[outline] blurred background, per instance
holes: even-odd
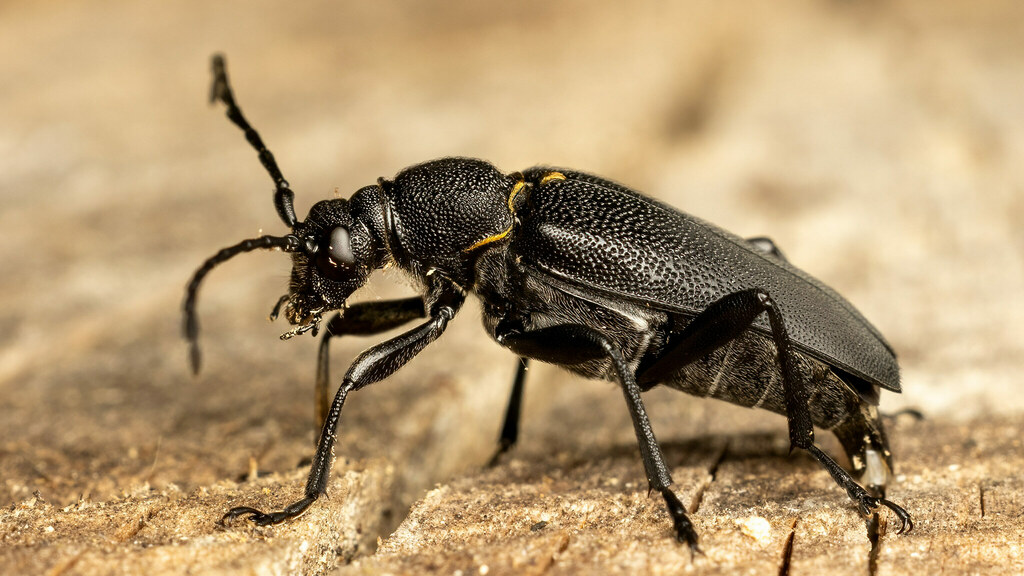
[[[981,1],[607,2],[174,2],[0,2],[0,479],[0,506],[22,501],[38,489],[52,502],[110,498],[130,486],[175,484],[187,489],[246,473],[251,457],[267,470],[291,469],[312,447],[314,339],[276,340],[286,326],[263,319],[285,289],[290,260],[279,253],[252,253],[223,265],[207,279],[199,302],[206,367],[197,379],[188,374],[179,313],[185,281],[206,256],[243,238],[285,230],[272,207],[272,183],[237,129],[207,102],[210,54],[223,51],[240,106],[265,139],[295,191],[300,216],[317,200],[351,192],[414,163],[448,155],[483,157],[508,172],[543,163],[578,168],[617,180],[744,236],[772,236],[790,260],[846,295],[889,339],[902,361],[904,395],[885,394],[883,408],[918,407],[931,417],[959,421],[1024,415],[1024,162],[1024,4],[1010,0]],[[406,504],[431,485],[485,462],[494,443],[514,369],[514,357],[486,339],[472,303],[442,339],[395,377],[349,398],[338,453],[356,459],[379,454],[402,464],[399,487]],[[607,444],[634,445],[628,415],[610,384],[582,382],[546,367],[535,368],[528,385],[522,450],[584,452]],[[783,419],[658,390],[648,400],[661,439],[670,441],[741,428],[785,432]],[[358,299],[390,298],[410,293],[400,276],[383,274]],[[334,347],[335,373],[373,341],[350,338]]]

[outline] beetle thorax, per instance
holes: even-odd
[[[397,263],[418,276],[432,271],[442,273],[466,288],[472,283],[472,264],[481,249],[492,247],[506,238],[512,227],[513,219],[509,199],[519,180],[513,176],[505,175],[490,164],[481,160],[462,158],[444,158],[411,167],[399,173],[394,180],[382,182],[390,213],[391,249]]]

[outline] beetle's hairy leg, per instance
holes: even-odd
[[[411,321],[426,316],[422,298],[417,296],[408,298],[388,301],[359,303],[349,306],[343,314],[339,313],[332,316],[327,322],[318,350],[315,390],[316,422],[318,427],[323,425],[327,417],[330,405],[328,401],[328,391],[330,378],[329,363],[329,345],[332,338],[347,335],[357,335],[361,336],[374,335],[396,328]]]
[[[240,516],[248,516],[251,521],[260,526],[277,524],[300,516],[321,495],[325,492],[333,457],[333,446],[336,440],[336,433],[341,411],[348,393],[357,388],[359,383],[346,379],[338,389],[322,429],[303,498],[278,511],[265,513],[258,509],[245,506],[231,508],[221,519],[219,524],[224,524]]]
[[[913,522],[908,512],[900,506],[882,497],[872,496],[850,476],[848,472],[841,467],[830,457],[813,444],[809,444],[805,449],[826,468],[836,483],[846,490],[850,498],[856,502],[862,515],[868,517],[881,506],[888,508],[896,515],[900,522],[900,526],[896,533],[901,534],[911,531],[913,527]]]
[[[318,348],[316,376],[314,393],[315,415],[315,425],[322,428],[326,421],[329,413],[328,393],[330,376],[329,369],[329,346],[331,338],[335,335],[330,327],[341,319],[341,314],[334,314],[328,322]]]
[[[791,342],[786,332],[782,315],[768,293],[762,290],[752,290],[759,306],[767,313],[772,331],[772,337],[778,351],[778,359],[783,377],[783,384],[791,446],[806,450],[825,467],[836,483],[846,490],[850,498],[857,502],[860,512],[867,517],[881,506],[885,506],[894,512],[900,521],[900,526],[896,533],[909,532],[914,526],[909,514],[906,510],[883,497],[873,496],[855,481],[851,475],[814,444],[814,431],[808,403],[810,394],[806,382],[796,369]]]
[[[673,336],[660,357],[641,371],[639,381],[645,384],[666,380],[687,365],[733,340],[749,328],[760,314],[767,313],[782,375],[786,411],[791,447],[808,450],[830,473],[836,481],[857,503],[862,512],[884,506],[893,510],[901,520],[900,533],[908,530],[913,526],[906,511],[879,495],[873,496],[857,483],[849,474],[815,446],[813,424],[808,403],[810,394],[806,383],[796,368],[792,343],[788,335],[780,312],[766,291],[758,289],[749,289],[727,295],[714,302],[689,322],[681,333]],[[879,436],[877,448],[885,448],[884,437]],[[883,456],[888,458],[888,450],[884,449]]]
[[[764,311],[758,302],[755,290],[747,290],[727,295],[712,303],[704,310],[688,322],[681,332],[671,334],[663,352],[653,361],[641,366],[638,372],[638,381],[645,386],[667,381],[685,367],[695,361],[734,341],[749,328],[757,317]]]
[[[494,467],[499,461],[502,455],[509,451],[517,442],[520,423],[522,402],[524,392],[525,380],[529,360],[521,357],[517,363],[517,369],[499,438],[498,447],[492,457],[488,460],[487,467]]]
[[[325,492],[333,459],[333,450],[341,411],[347,395],[351,392],[387,378],[414,357],[442,334],[463,303],[465,295],[453,286],[444,285],[436,288],[429,320],[417,327],[388,341],[377,345],[362,353],[351,365],[331,405],[321,431],[317,449],[313,459],[303,498],[277,512],[265,513],[252,507],[236,507],[228,511],[222,519],[222,523],[240,516],[247,516],[258,525],[276,524],[298,516]]]
[[[636,381],[634,374],[630,371],[618,350],[606,339],[603,344],[613,363],[619,376],[627,404],[634,426],[642,458],[651,489],[659,491],[665,500],[670,514],[673,520],[677,541],[687,543],[693,553],[700,553],[697,534],[686,513],[685,508],[672,488],[673,482],[662,452],[658,444],[641,398],[641,390]]]
[[[622,356],[620,350],[606,336],[587,326],[566,324],[553,326],[527,332],[500,332],[496,335],[500,343],[522,355],[560,364],[573,364],[604,357],[610,359],[623,391],[635,430],[643,463],[651,491],[658,491],[664,499],[673,522],[677,540],[688,545],[693,553],[699,553],[698,536],[681,502],[673,489],[673,481],[662,452],[655,437],[641,397],[641,390],[632,371]]]

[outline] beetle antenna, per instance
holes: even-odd
[[[226,115],[235,125],[242,129],[248,142],[258,153],[260,161],[275,183],[276,188],[274,199],[275,206],[280,217],[289,227],[294,227],[298,220],[293,207],[294,193],[290,188],[289,184],[284,178],[273,155],[266,147],[258,133],[247,121],[235,101],[233,93],[228,81],[224,57],[219,54],[215,54],[212,59],[213,82],[211,86],[210,102],[214,103],[219,100],[227,106]]]
[[[190,348],[190,362],[193,373],[198,374],[201,360],[200,351],[198,343],[199,323],[195,310],[195,306],[198,289],[203,279],[214,267],[238,254],[257,250],[278,248],[286,252],[294,252],[299,250],[300,242],[296,236],[290,234],[282,237],[265,235],[258,238],[245,240],[233,246],[222,249],[213,256],[206,260],[201,267],[197,269],[187,286],[183,309],[184,316],[183,331]]]

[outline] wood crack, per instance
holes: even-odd
[[[795,528],[799,519],[795,517],[791,525],[791,530],[785,542],[778,574],[781,576],[789,576],[790,572],[795,536]]]
[[[985,494],[984,485],[979,483],[978,488],[979,502],[980,510],[980,514],[981,518],[985,518],[986,514]]]
[[[702,503],[705,493],[710,486],[716,479],[718,470],[723,461],[725,460],[729,445],[728,441],[726,441],[717,455],[713,463],[709,466],[707,479],[699,485],[695,492],[687,509],[689,514],[695,514],[699,509]]]
[[[878,513],[873,513],[866,523],[867,525],[868,538],[870,542],[870,548],[868,554],[868,572],[869,576],[876,576],[878,573],[878,562],[881,549],[881,545],[882,537],[885,532],[885,524],[881,522]]]

